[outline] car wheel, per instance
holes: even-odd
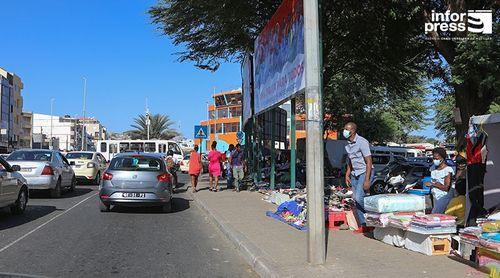
[[[50,189],[50,197],[53,198],[60,198],[61,194],[61,179],[59,178],[57,182],[56,187],[52,189]]]
[[[102,173],[98,172],[92,183],[95,185],[99,185],[101,180],[101,174]]]
[[[20,192],[16,201],[12,207],[10,208],[12,214],[17,215],[23,214],[26,208],[28,200],[28,194],[27,189],[23,188]]]
[[[69,190],[69,192],[74,192],[76,187],[76,178],[77,177],[73,176]]]
[[[385,193],[385,187],[383,182],[375,182],[371,188],[370,190],[372,194],[381,194]]]
[[[109,212],[110,210],[110,205],[108,204],[106,204],[101,201],[99,203],[99,208],[101,212]]]
[[[163,205],[162,210],[163,212],[168,213],[172,212],[172,200],[170,200],[167,204]]]

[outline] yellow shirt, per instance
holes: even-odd
[[[457,217],[457,225],[464,225],[465,223],[465,218],[466,196],[462,195],[459,195],[459,196],[452,198],[449,203],[446,209],[445,214]]]

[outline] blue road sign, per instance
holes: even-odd
[[[237,134],[237,138],[241,140],[245,137],[245,133],[242,131],[238,131]]]
[[[208,137],[208,126],[199,125],[195,125],[194,128],[194,138],[201,139],[207,139]]]

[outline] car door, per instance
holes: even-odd
[[[1,205],[4,206],[9,205],[15,202],[19,189],[18,185],[17,180],[13,174],[10,169],[10,165],[0,158],[0,176],[1,198]]]
[[[73,171],[68,160],[64,157],[61,153],[57,152],[57,156],[59,161],[60,161],[60,166],[62,169],[62,174],[61,179],[63,186],[67,186],[71,185],[72,180],[73,176]]]

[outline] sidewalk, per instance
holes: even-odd
[[[327,261],[324,266],[314,267],[307,264],[306,250],[307,244],[307,232],[299,231],[285,224],[265,216],[265,211],[275,211],[276,206],[262,200],[263,195],[256,192],[243,191],[239,193],[228,190],[216,193],[208,191],[208,184],[207,177],[203,176],[198,187],[199,191],[192,195],[195,202],[222,231],[241,253],[245,259],[261,277],[420,277],[485,277],[486,275],[462,263],[454,261],[452,257],[442,256],[428,256],[388,245],[360,234],[355,234],[350,231],[328,231]],[[224,180],[222,186],[223,190],[226,186]]]

